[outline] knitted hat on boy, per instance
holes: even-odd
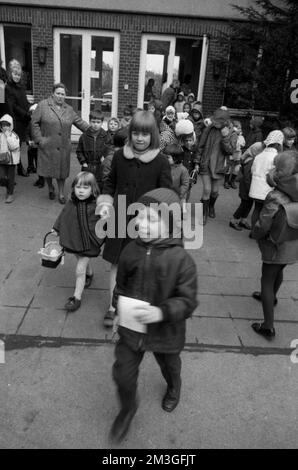
[[[226,110],[219,108],[215,110],[212,117],[213,121],[215,121],[219,123],[224,125],[226,122],[230,120],[230,116],[227,110]]]
[[[170,189],[166,188],[157,188],[146,193],[139,198],[138,201],[139,202],[145,205],[149,205],[152,203],[156,203],[160,204],[163,203],[168,206],[172,204],[173,203],[178,203],[180,206],[180,199],[177,193],[174,191]]]
[[[158,204],[165,210],[160,212],[160,216],[164,218],[169,225],[169,233],[172,238],[182,238],[181,221],[181,210],[180,199],[177,193],[171,189],[165,188],[157,188],[142,195],[138,200],[138,202],[146,206],[150,206],[152,204]],[[169,206],[173,205],[171,209],[171,211]]]
[[[194,126],[192,122],[190,120],[186,119],[182,119],[176,124],[175,133],[177,137],[184,135],[188,135],[193,133],[194,131]]]

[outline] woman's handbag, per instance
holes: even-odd
[[[61,261],[64,262],[64,249],[57,240],[53,241],[47,241],[47,237],[52,234],[53,236],[54,232],[52,230],[45,235],[43,243],[43,248],[40,249],[38,253],[41,254],[41,265],[45,267],[51,268],[55,268],[59,265]]]
[[[8,150],[7,152],[0,152],[0,164],[10,164],[11,162],[11,154]]]
[[[271,227],[269,236],[271,241],[275,244],[280,244],[287,241],[298,240],[298,202],[290,202],[281,206],[275,216]]]

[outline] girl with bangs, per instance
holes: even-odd
[[[166,157],[160,151],[159,131],[153,114],[148,111],[137,111],[133,116],[128,129],[128,142],[124,147],[115,152],[113,159],[110,173],[104,183],[102,194],[97,199],[98,210],[101,217],[107,219],[110,215],[110,210],[114,205],[115,221],[115,236],[106,238],[105,246],[102,257],[111,264],[110,281],[110,305],[104,317],[104,324],[107,328],[112,326],[116,311],[112,305],[112,297],[115,284],[118,262],[121,252],[130,240],[126,232],[124,237],[118,230],[120,225],[127,227],[128,223],[134,216],[127,216],[127,209],[129,205],[136,202],[141,196],[147,192],[160,187],[171,188],[172,182],[170,166]],[[125,220],[118,221],[118,205],[119,197],[125,198],[125,205],[126,209],[121,215]]]
[[[76,273],[76,282],[74,295],[68,298],[65,308],[68,312],[75,312],[81,305],[81,299],[84,288],[88,288],[91,284],[93,277],[93,270],[90,262],[90,258],[97,257],[100,252],[100,248],[104,241],[99,239],[95,233],[95,226],[100,217],[95,214],[96,204],[96,199],[99,194],[99,189],[94,175],[89,172],[80,172],[75,178],[71,186],[71,194],[70,198],[61,212],[53,226],[53,232],[59,236],[61,245],[66,252],[74,254],[77,258]]]

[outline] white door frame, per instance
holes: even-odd
[[[0,24],[0,53],[1,59],[3,62],[2,66],[6,69],[6,62],[5,51],[4,34],[4,29],[2,24]]]
[[[176,38],[173,36],[159,35],[151,34],[143,34],[141,41],[140,62],[139,73],[139,77],[138,98],[137,105],[139,108],[143,108],[144,98],[145,82],[146,60],[147,48],[148,40],[166,41],[170,42],[169,54],[168,58],[167,81],[166,83],[167,87],[172,83],[173,76],[174,58],[175,54]]]
[[[111,114],[113,116],[117,116],[118,100],[119,61],[120,41],[120,32],[75,28],[54,28],[53,36],[54,46],[54,76],[55,82],[61,82],[60,47],[60,34],[65,34],[82,35],[82,88],[81,92],[82,98],[82,118],[88,121],[88,117],[90,112],[90,101],[91,95],[90,91],[91,55],[91,36],[106,37],[113,37],[114,39],[113,71],[112,88],[112,92],[113,96]],[[72,98],[70,95],[68,98]]]
[[[197,100],[202,102],[203,100],[203,96],[204,86],[206,74],[207,63],[209,46],[209,40],[206,34],[204,34],[202,47],[201,58],[200,71],[198,89]]]
[[[177,37],[173,36],[158,35],[152,34],[143,34],[141,42],[140,62],[139,75],[138,102],[138,107],[143,108],[145,83],[146,60],[147,48],[148,40],[170,41],[170,47],[168,61],[168,72],[166,85],[167,87],[172,83],[173,79],[173,72],[175,52],[176,42]],[[206,34],[204,34],[203,39],[201,53],[201,58],[199,79],[197,96],[197,100],[202,102],[205,79],[206,74],[207,62],[209,46],[209,40]]]

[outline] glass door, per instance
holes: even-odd
[[[165,88],[169,86],[173,79],[175,41],[174,37],[151,35],[143,35],[141,45],[141,57],[139,77],[138,107],[146,109],[149,101],[155,98],[159,100]]]
[[[146,109],[149,101],[155,98],[160,99],[162,92],[177,78],[180,82],[180,88],[185,94],[194,93],[195,99],[202,100],[205,75],[208,51],[208,41],[206,37],[198,38],[191,38],[150,35],[143,35],[142,39],[139,80],[138,106]]]
[[[90,111],[95,110],[101,110],[107,119],[112,115],[117,116],[118,90],[119,52],[119,33],[84,30],[59,29],[54,30],[54,68],[55,82],[60,82],[64,83],[67,89],[67,97],[66,102],[70,104],[74,109],[84,120],[88,121]],[[72,132],[75,141],[79,137],[80,131],[73,127]]]

